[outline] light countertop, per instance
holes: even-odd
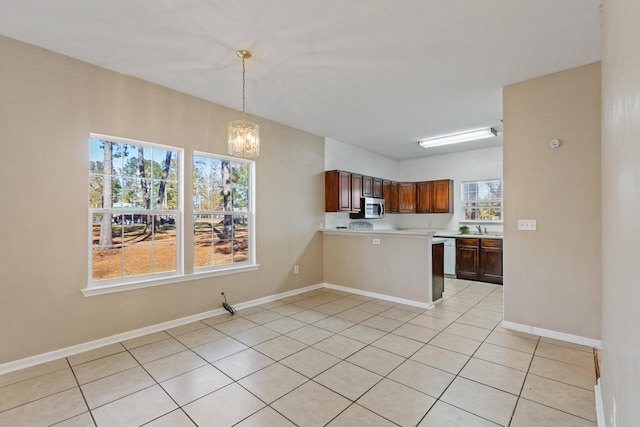
[[[390,235],[412,237],[425,237],[429,236],[436,237],[454,238],[458,237],[479,238],[504,239],[501,233],[491,232],[487,234],[477,234],[471,233],[463,235],[458,231],[454,230],[441,230],[419,229],[346,229],[324,228],[319,230],[324,233],[339,234],[349,234],[358,235],[367,234]]]
[[[431,230],[408,230],[386,229],[329,229],[325,228],[319,230],[324,233],[331,234],[359,235],[368,234],[411,237],[425,237],[434,236],[435,231]]]

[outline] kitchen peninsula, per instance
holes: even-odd
[[[419,230],[371,230],[323,229],[324,276],[326,284],[338,288],[344,287],[372,296],[383,295],[394,301],[424,308],[434,307],[433,288],[432,245],[434,232]]]

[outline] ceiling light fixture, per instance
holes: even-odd
[[[240,157],[258,157],[260,152],[259,125],[245,120],[245,60],[251,57],[251,52],[244,50],[237,50],[236,55],[242,59],[242,119],[230,122],[228,126],[228,153]]]
[[[492,128],[486,128],[482,129],[479,129],[453,134],[446,135],[425,139],[418,142],[421,147],[425,148],[434,147],[465,142],[489,138],[497,136],[497,131]]]

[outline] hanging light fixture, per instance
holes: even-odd
[[[260,152],[259,125],[245,120],[245,60],[251,57],[251,52],[244,50],[239,50],[235,53],[242,59],[242,119],[229,122],[228,129],[228,153],[240,157],[258,157]]]

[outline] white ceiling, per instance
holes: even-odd
[[[0,34],[241,110],[241,62],[234,52],[241,48],[251,50],[254,56],[247,62],[247,112],[310,132],[367,149],[396,160],[448,152],[451,148],[422,149],[417,146],[418,139],[475,128],[492,126],[501,130],[502,107],[501,88],[509,84],[600,60],[601,47],[600,0],[145,0],[1,0]],[[473,149],[502,143],[499,137],[498,141],[466,143],[454,149]]]

